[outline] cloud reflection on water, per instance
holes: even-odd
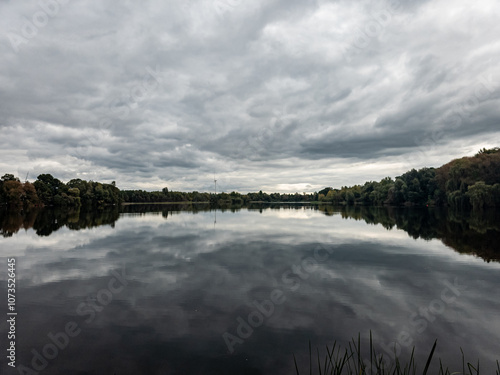
[[[215,372],[288,373],[292,370],[292,351],[301,361],[307,353],[308,339],[315,345],[323,346],[336,340],[345,343],[360,331],[365,338],[371,329],[380,349],[397,339],[401,331],[409,331],[421,355],[426,355],[435,338],[439,339],[437,354],[449,364],[458,358],[460,345],[471,358],[481,357],[485,369],[497,354],[495,344],[500,334],[498,263],[486,263],[482,259],[453,252],[439,241],[414,240],[401,230],[387,230],[379,225],[366,225],[364,221],[344,220],[341,215],[326,216],[321,212],[302,208],[258,211],[217,212],[217,223],[214,230],[214,211],[202,211],[195,214],[183,212],[165,217],[153,212],[138,216],[123,214],[113,227],[103,226],[74,231],[63,228],[47,237],[38,237],[30,230],[2,240],[2,256],[18,253],[19,308],[25,318],[19,326],[19,363],[30,364],[32,348],[41,348],[46,342],[48,332],[60,330],[70,318],[82,323],[82,333],[52,364],[50,373],[62,373],[69,368],[105,373]],[[238,317],[246,318],[254,307],[252,302],[267,299],[274,288],[282,290],[286,299],[243,344],[235,346],[235,353],[230,356],[222,336],[225,331],[235,333]],[[76,312],[77,305],[107,284],[112,270],[118,269],[123,262],[131,280],[124,291],[87,326]],[[420,335],[410,323],[410,315],[439,297],[445,281],[453,281],[456,276],[467,289]],[[295,291],[281,279],[284,272],[311,256],[318,242],[334,250],[305,281],[296,277],[301,286]]]

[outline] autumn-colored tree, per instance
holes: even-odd
[[[4,182],[3,187],[7,201],[10,206],[22,206],[24,201],[25,196],[25,192],[23,188],[23,184],[18,180],[8,180]]]
[[[24,196],[24,203],[27,205],[38,205],[40,202],[37,192],[34,186],[34,185],[27,181],[23,184]]]

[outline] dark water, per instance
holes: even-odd
[[[309,342],[324,355],[324,347],[336,341],[344,346],[360,332],[362,344],[366,346],[371,329],[376,350],[389,359],[395,347],[406,358],[415,344],[418,359],[426,357],[435,339],[439,339],[435,356],[457,371],[461,369],[461,346],[469,360],[480,360],[483,374],[493,373],[495,359],[500,359],[500,218],[497,212],[460,213],[431,209],[349,208],[294,206],[213,210],[205,206],[195,208],[174,206],[129,206],[94,212],[44,210],[25,213],[0,213],[0,281],[4,318],[7,311],[7,258],[16,258],[16,370],[7,367],[7,321],[1,320],[1,373],[17,374],[21,365],[44,374],[294,374],[293,355],[308,374]]]

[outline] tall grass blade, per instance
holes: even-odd
[[[394,349],[394,354],[391,354],[388,359],[385,359],[383,354],[378,354],[374,346],[373,337],[370,330],[369,348],[370,352],[370,366],[368,366],[368,358],[363,358],[361,351],[361,340],[359,334],[357,340],[354,338],[348,342],[347,348],[343,348],[335,341],[332,347],[326,346],[326,355],[323,362],[318,348],[316,348],[316,360],[312,356],[312,345],[309,339],[309,374],[330,375],[426,375],[430,373],[430,366],[435,354],[437,343],[436,339],[427,358],[423,372],[417,372],[417,366],[415,354],[415,346],[412,350],[409,359],[403,361],[398,357],[396,346]],[[434,374],[443,375],[480,375],[480,360],[475,364],[466,361],[462,348],[460,348],[462,356],[462,372],[451,372],[449,368],[444,366],[442,360],[438,359],[439,363]],[[294,364],[297,375],[301,375],[299,369],[295,354],[293,354]],[[500,363],[497,359],[496,364],[495,375],[500,375]],[[314,363],[312,362],[317,362],[317,369],[313,371]]]
[[[361,350],[360,337],[360,333],[358,333],[358,344],[356,350],[357,348],[358,360],[358,364],[360,371],[358,371],[359,375],[361,372],[362,365],[361,360]]]
[[[309,361],[310,371],[310,375],[312,375],[312,355],[311,346],[311,342],[309,339]]]
[[[331,364],[332,368],[332,370],[334,366],[332,360],[332,356],[333,356],[336,344],[335,342],[332,350],[331,354],[327,345],[326,348],[328,356],[328,365],[325,370],[325,374],[327,374]],[[325,361],[327,360],[325,357]],[[332,371],[333,373],[333,370]]]
[[[462,374],[465,375],[465,356],[463,351],[461,347],[460,346],[460,350],[462,354],[462,363],[463,367]]]
[[[430,365],[437,343],[437,340],[435,340],[434,344],[431,350],[429,357],[428,357],[426,365],[424,369],[423,375],[426,375]]]
[[[373,350],[372,333],[370,329],[370,362],[370,375],[373,375]]]
[[[474,371],[476,372],[477,375],[478,371],[471,363],[467,363],[468,368],[471,375],[472,375],[472,371],[471,368],[475,370]]]
[[[413,347],[410,358],[409,365],[409,369],[408,374],[410,374],[410,369],[413,369],[413,375],[415,375],[416,371],[415,359],[414,357],[415,347]]]
[[[321,367],[320,358],[319,350],[317,347],[317,353],[318,367],[319,375],[322,375]]]
[[[297,375],[300,375],[298,367],[296,360],[296,358],[294,354],[293,353],[294,362],[296,370]]]

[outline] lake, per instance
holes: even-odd
[[[87,212],[46,209],[21,213],[0,213],[0,238],[2,311],[7,312],[7,260],[14,257],[16,269],[15,340],[17,370],[10,370],[5,354],[0,359],[2,370],[15,374],[20,370],[51,374],[295,374],[294,354],[303,373],[309,372],[309,343],[324,359],[326,345],[339,344],[344,347],[359,334],[362,346],[367,347],[371,330],[374,348],[390,362],[395,349],[405,360],[415,345],[421,369],[436,339],[435,365],[439,356],[453,371],[461,370],[461,347],[470,361],[480,361],[483,374],[492,374],[500,355],[500,218],[497,211],[458,212],[429,208],[344,207],[322,206],[258,206],[215,209],[208,206],[138,205]],[[8,322],[2,321],[1,351],[6,354]]]

